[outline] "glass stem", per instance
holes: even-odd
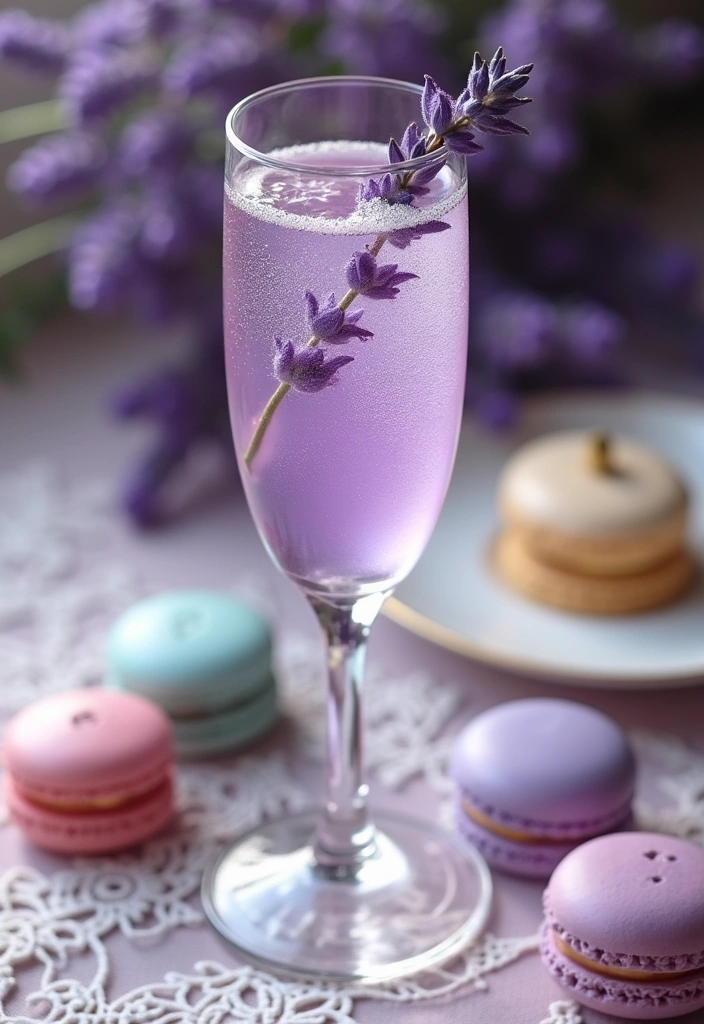
[[[362,730],[362,691],[367,641],[371,627],[388,593],[377,593],[346,603],[330,603],[317,596],[308,596],[326,640],[329,680],[327,714],[327,792],[324,809],[314,841],[314,857],[317,870],[332,879],[354,877],[359,867],[374,854],[376,848],[374,828],[369,819],[367,805],[368,786],[364,778]]]

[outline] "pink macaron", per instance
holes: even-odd
[[[574,850],[556,867],[544,895],[545,919],[542,935],[541,956],[549,971],[581,1004],[614,1016],[645,1021],[680,1016],[704,1007],[704,849],[688,841],[659,834],[627,832],[595,838]]]
[[[167,716],[151,702],[131,694],[89,688],[68,691],[39,700],[21,711],[9,724],[5,736],[3,756],[6,769],[5,799],[12,818],[32,842],[51,851],[74,854],[98,854],[128,847],[151,836],[167,824],[173,813],[172,766],[173,762],[171,730]]]

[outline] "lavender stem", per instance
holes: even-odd
[[[245,465],[249,469],[260,447],[269,424],[280,403],[291,388],[290,384],[282,382],[271,396],[263,410],[243,458]],[[356,289],[349,289],[337,305],[341,311],[347,310],[359,293]],[[379,253],[387,238],[386,234],[379,234],[375,240],[369,251],[374,257]],[[321,339],[314,334],[306,343],[306,347],[312,348],[318,345]]]

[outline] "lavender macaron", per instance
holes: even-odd
[[[556,980],[568,989],[572,997],[588,1007],[618,1017],[645,1021],[680,1016],[704,1007],[704,849],[688,841],[658,834],[627,832],[596,838],[570,853],[554,871],[544,895],[545,918],[541,950],[542,960]]]
[[[598,835],[623,827],[630,819],[636,764],[625,734],[615,722],[597,710],[572,701],[542,698],[518,700],[496,706],[479,715],[461,732],[454,751],[452,773],[456,788],[455,820],[459,832],[480,850],[491,866],[528,877],[547,878],[563,857],[579,844]]]

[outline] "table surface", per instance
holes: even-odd
[[[45,330],[30,352],[27,383],[4,387],[0,405],[0,478],[35,461],[56,468],[70,488],[100,478],[118,488],[118,482],[148,438],[149,427],[128,428],[111,423],[104,410],[108,391],[168,355],[179,343],[123,325],[68,316]],[[278,630],[295,632],[315,642],[317,635],[312,616],[294,588],[272,568],[259,542],[238,485],[224,479],[216,467],[205,460],[192,467],[191,484],[181,489],[182,516],[155,532],[138,533],[115,511],[108,514],[112,560],[129,567],[151,590],[181,586],[230,587],[254,579],[267,593]],[[441,686],[446,682],[462,692],[462,706],[450,728],[496,702],[528,695],[560,695],[590,703],[617,718],[627,729],[665,732],[696,744],[704,741],[704,689],[695,688],[655,692],[606,692],[531,681],[464,659],[437,648],[381,618],[369,643],[372,674],[400,679],[423,672]],[[358,1021],[442,1022],[452,1024],[470,1020],[485,1024],[538,1024],[549,1017],[548,1006],[567,997],[545,974],[535,953],[529,953],[486,978],[486,991],[457,992],[450,1000],[407,1003],[360,998],[348,1018]],[[234,955],[204,924],[173,929],[145,950],[133,943],[124,929],[104,938],[110,970],[105,985],[112,999],[128,990],[157,982],[169,970],[192,972],[195,960],[211,960],[233,968],[239,963]],[[531,936],[539,927],[541,884],[495,875],[496,901],[489,928],[496,936]],[[68,863],[29,848],[9,824],[0,831],[0,867],[10,878],[22,864],[34,866],[44,879],[55,880]],[[393,794],[381,790],[381,799],[433,815],[439,796],[422,781],[414,780]],[[17,988],[6,1004],[11,1015],[24,1014],[23,997],[39,985],[38,965],[28,955],[26,966],[15,967]],[[62,968],[64,977],[84,977],[89,957],[82,952]],[[315,785],[317,770],[297,761],[292,772],[304,788]],[[264,1019],[272,1024],[309,1020],[302,1015],[278,1013]],[[551,1020],[569,1022],[568,1007],[553,1007]],[[586,1024],[612,1020],[586,1010],[581,1016]],[[704,1020],[704,1012],[685,1020]],[[320,1020],[343,1020],[333,1014]]]

